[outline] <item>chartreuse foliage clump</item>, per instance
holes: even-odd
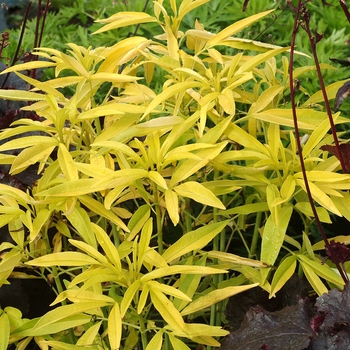
[[[23,277],[24,273],[14,269],[24,266],[52,282],[57,295],[53,310],[36,319],[23,319],[18,309],[4,308],[0,317],[1,349],[12,343],[22,350],[33,338],[41,348],[66,349],[188,349],[201,343],[208,348],[218,346],[221,337],[229,333],[222,326],[223,301],[233,295],[259,285],[273,297],[296,271],[306,276],[317,294],[324,294],[330,286],[342,287],[344,283],[331,263],[321,261],[315,250],[324,248],[321,242],[313,246],[309,236],[313,216],[306,193],[294,136],[291,110],[285,107],[289,92],[287,48],[238,38],[234,35],[268,15],[271,11],[260,13],[234,23],[216,33],[207,32],[203,23],[196,21],[191,30],[181,31],[181,21],[190,11],[205,4],[209,0],[168,1],[156,0],[152,15],[141,12],[121,12],[101,21],[103,25],[95,34],[133,25],[157,25],[161,34],[154,37],[133,36],[120,40],[110,47],[82,47],[70,42],[65,53],[53,48],[40,47],[33,52],[42,60],[12,66],[1,73],[15,72],[32,87],[30,91],[0,90],[1,99],[30,101],[23,111],[34,111],[40,118],[18,120],[0,133],[0,163],[10,165],[10,173],[15,176],[36,163],[40,178],[27,192],[4,184],[0,185],[0,226],[7,226],[14,242],[1,244],[0,284],[7,283],[8,277]],[[323,101],[319,92],[297,107],[300,131],[305,135],[303,153],[309,184],[321,222],[331,223],[330,215],[350,217],[349,175],[337,173],[340,166],[337,158],[319,148],[332,142],[327,114],[313,107]],[[55,70],[55,77],[44,82],[25,76],[22,71],[49,67]],[[300,216],[305,228],[294,236],[287,231],[293,211]],[[233,236],[241,238],[240,256],[232,253],[230,241]],[[293,73],[295,79],[313,68],[304,66]],[[348,121],[337,112],[333,117],[336,125]],[[328,88],[329,98],[335,98],[337,87]],[[253,222],[253,235],[246,234]],[[336,240],[346,242],[349,238],[341,236]],[[281,66],[277,65],[276,55],[281,59]]]

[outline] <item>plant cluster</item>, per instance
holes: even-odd
[[[32,52],[39,59],[8,67],[1,74],[14,73],[30,86],[30,90],[0,89],[1,99],[30,102],[21,110],[37,117],[18,119],[0,133],[0,164],[8,166],[10,175],[16,176],[36,165],[38,180],[26,190],[0,183],[0,227],[7,227],[12,241],[1,243],[0,284],[6,284],[11,277],[23,278],[37,275],[48,281],[57,294],[53,310],[40,317],[25,320],[18,309],[6,307],[0,317],[0,349],[12,344],[23,350],[33,339],[41,348],[66,349],[188,349],[199,344],[209,349],[220,345],[218,338],[229,333],[221,327],[226,300],[231,296],[259,286],[273,298],[295,272],[305,276],[316,293],[321,296],[331,287],[342,289],[347,279],[347,263],[335,255],[342,243],[349,243],[349,237],[341,234],[326,246],[331,260],[326,261],[316,253],[325,249],[325,240],[312,237],[313,222],[331,223],[332,216],[343,216],[350,221],[349,173],[342,173],[342,156],[331,155],[325,147],[333,143],[334,135],[330,134],[329,110],[323,112],[324,92],[333,100],[344,81],[338,81],[305,98],[304,91],[297,89],[297,81],[316,67],[306,65],[293,70],[286,54],[290,48],[239,38],[237,34],[270,14],[271,9],[237,21],[214,34],[197,19],[190,30],[181,26],[186,15],[206,4],[210,0],[186,0],[179,2],[158,0],[153,3],[153,14],[140,11],[123,11],[98,21],[105,24],[94,32],[94,36],[135,25],[143,27],[142,33],[117,39],[114,45],[92,47],[69,43],[66,50],[42,46]],[[54,69],[54,75],[45,82],[24,71]],[[349,122],[339,111],[330,115],[335,128]],[[303,223],[299,232],[290,231],[292,214]],[[301,95],[297,109],[295,101]]]

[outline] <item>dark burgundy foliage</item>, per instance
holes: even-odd
[[[350,144],[340,144],[339,147],[340,152],[345,164],[346,170],[350,172]],[[320,147],[321,150],[327,151],[331,153],[335,156],[336,156],[338,160],[340,160],[340,156],[338,150],[336,146],[329,145],[325,145]]]
[[[245,0],[244,2],[242,11],[243,11],[244,13],[247,8],[249,1],[250,0]]]
[[[337,111],[340,107],[344,100],[348,98],[350,94],[350,81],[349,81],[345,83],[337,92],[334,104],[334,110]]]
[[[343,60],[334,58],[329,58],[331,61],[336,62],[343,66],[350,66],[350,62],[349,57],[347,60]]]
[[[347,261],[350,261],[350,251],[348,247],[344,243],[332,241],[330,241],[328,246],[326,246],[326,252],[329,257],[331,257],[333,262],[335,263],[339,263],[343,264]]]
[[[317,298],[314,304],[311,298],[300,298],[296,304],[274,312],[266,311],[260,306],[253,307],[246,313],[244,321],[239,329],[231,332],[223,341],[221,346],[221,350],[257,350],[261,349],[276,350],[350,350],[350,287],[348,282],[343,291],[335,289]]]
[[[231,349],[240,350],[254,350],[258,349],[281,350],[291,350],[304,349],[308,347],[311,339],[315,334],[311,327],[310,320],[310,316],[313,310],[309,302],[302,299],[300,299],[297,305],[287,307],[281,311],[271,312],[266,311],[262,308],[251,308],[248,312],[239,330],[227,336],[222,343],[221,350],[227,350]]]

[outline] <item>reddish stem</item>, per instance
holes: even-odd
[[[347,171],[345,163],[342,152],[341,152],[334,122],[331,109],[324,82],[317,54],[316,47],[317,42],[316,42],[315,37],[311,32],[309,24],[309,18],[304,18],[305,25],[303,27],[308,35],[315,63],[317,74],[319,79],[320,85],[324,100],[331,129],[336,148],[338,152],[339,158],[343,173],[347,173]]]
[[[350,24],[350,14],[348,9],[346,5],[346,0],[339,0],[340,5],[342,8],[344,13],[347,18],[347,19]]]
[[[330,248],[330,244],[328,240],[318,215],[316,209],[311,192],[307,178],[305,165],[302,152],[302,148],[300,140],[300,136],[298,127],[296,106],[295,99],[295,92],[293,74],[293,67],[295,44],[295,40],[297,32],[299,28],[300,24],[299,16],[301,12],[301,9],[305,10],[304,5],[302,0],[298,0],[292,36],[290,53],[289,74],[290,91],[292,110],[293,120],[295,132],[296,141],[304,183],[309,202],[316,222],[319,230],[323,239],[325,243],[325,248]],[[347,275],[336,260],[337,259],[332,260],[336,266],[344,282],[348,281]],[[327,249],[330,251],[332,249]]]

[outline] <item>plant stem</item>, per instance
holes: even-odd
[[[305,19],[304,21],[305,25],[303,27],[308,35],[315,63],[317,73],[324,101],[326,108],[333,137],[338,153],[339,158],[343,173],[347,173],[347,172],[342,152],[340,151],[338,137],[337,137],[335,125],[333,120],[332,113],[329,102],[321,70],[317,54],[316,47],[317,42],[315,36],[311,32],[309,24],[309,16],[306,10],[304,15]],[[316,35],[317,38],[317,32]]]
[[[158,188],[156,184],[157,183],[152,182],[152,184],[154,195],[154,201],[156,213],[156,222],[157,230],[158,248],[158,252],[161,256],[163,253],[163,235],[162,220],[160,207],[159,203],[159,199]]]
[[[293,74],[293,65],[295,45],[295,40],[296,36],[300,23],[299,17],[302,8],[305,12],[304,4],[302,0],[299,0],[297,5],[292,37],[290,53],[289,72],[290,93],[292,110],[293,120],[294,125],[296,142],[299,156],[302,173],[306,191],[311,208],[316,222],[319,230],[323,239],[325,243],[325,247],[328,248],[331,246],[330,245],[321,223],[318,216],[311,192],[307,178],[305,165],[302,152],[302,148],[300,140],[300,136],[298,126],[296,107],[295,98],[295,92]],[[333,261],[345,283],[348,279],[346,275],[340,265],[337,261]],[[327,250],[331,251],[331,249]]]
[[[253,258],[251,257],[255,256],[259,238],[260,237],[259,230],[260,226],[261,228],[262,212],[257,212],[254,229],[252,241],[249,256],[249,258]]]

